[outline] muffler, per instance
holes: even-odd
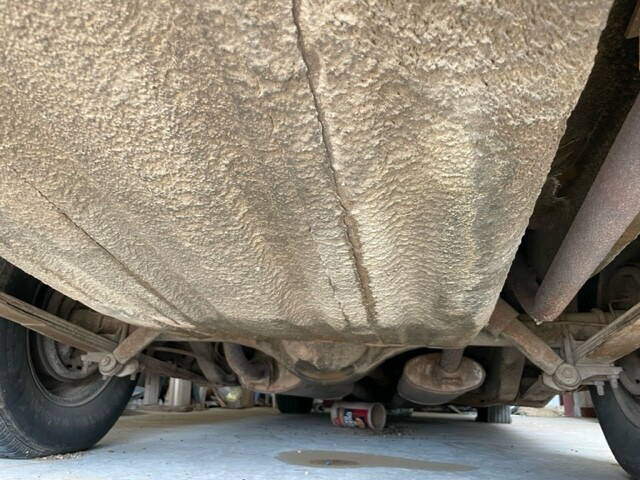
[[[479,363],[462,355],[463,350],[445,350],[441,353],[431,353],[418,356],[408,361],[405,365],[402,376],[398,384],[398,394],[409,402],[425,405],[439,405],[448,403],[467,392],[475,389],[483,384],[485,377],[485,371]]]

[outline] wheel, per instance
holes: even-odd
[[[305,414],[311,411],[313,403],[313,398],[276,394],[276,405],[280,412],[286,414]]]
[[[496,405],[494,406],[477,408],[477,414],[476,421],[484,423],[503,424],[511,424],[511,409],[509,405]]]
[[[71,452],[90,448],[106,434],[122,413],[132,393],[135,383],[129,378],[112,377],[105,380],[93,365],[82,363],[80,352],[34,333],[17,324],[0,318],[0,458],[30,458]],[[41,296],[45,287],[34,279],[3,262],[0,266],[0,289],[29,302]]]
[[[606,439],[616,459],[621,466],[632,478],[640,479],[640,354],[636,352],[618,364],[624,368],[617,388],[612,388],[608,382],[604,388],[604,395],[598,395],[595,387],[591,387],[591,395],[599,422]]]

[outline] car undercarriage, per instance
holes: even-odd
[[[508,405],[543,406],[557,394],[590,389],[605,434],[619,463],[632,475],[640,477],[640,423],[640,121],[638,53],[639,15],[633,1],[457,3],[418,5],[256,1],[191,5],[130,2],[122,7],[17,4],[7,8],[0,32],[7,45],[0,74],[1,154],[0,183],[0,333],[0,406],[0,456],[22,458],[89,448],[116,422],[140,372],[185,379],[214,388],[241,385],[253,391],[285,395],[293,412],[310,408],[309,398],[373,401],[396,407],[451,404],[477,407],[489,421],[488,409]],[[22,417],[11,408],[27,399],[51,406]],[[42,416],[58,418],[54,433],[41,428]],[[24,388],[8,390],[28,371]]]

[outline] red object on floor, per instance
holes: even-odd
[[[564,407],[564,417],[575,417],[575,412],[573,394],[571,393],[566,393],[561,395],[561,402]]]

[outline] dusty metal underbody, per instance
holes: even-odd
[[[409,2],[363,5],[330,1],[321,4],[298,2],[131,3],[117,7],[22,2],[6,6],[0,29],[5,46],[0,67],[0,255],[61,292],[105,314],[133,324],[248,344],[284,342],[281,349],[301,359],[310,341],[398,347],[413,345],[452,348],[468,345],[487,324],[555,154],[567,120],[587,80],[611,2],[533,1],[413,4]],[[352,364],[353,357],[335,361]]]

